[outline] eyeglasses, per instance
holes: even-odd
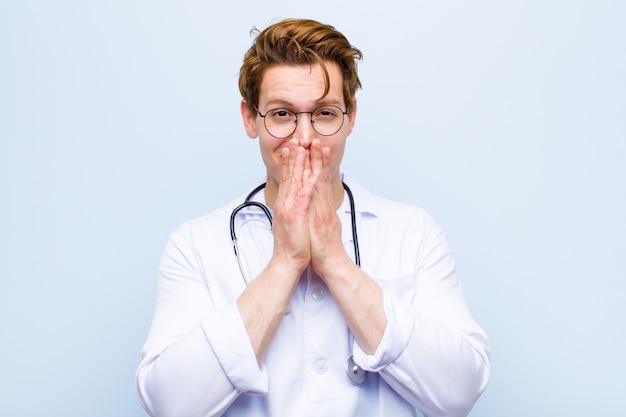
[[[263,118],[265,127],[268,133],[272,136],[278,139],[286,139],[294,133],[297,127],[298,115],[303,114],[309,114],[311,123],[314,130],[319,134],[323,136],[330,136],[335,134],[342,128],[344,121],[344,116],[349,113],[341,109],[340,107],[332,105],[326,105],[309,112],[297,112],[284,108],[279,108],[268,110],[264,115],[254,106],[259,116]]]

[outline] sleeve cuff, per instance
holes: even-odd
[[[264,365],[259,368],[253,348],[235,302],[213,314],[203,322],[204,331],[225,373],[235,388],[240,392],[253,395],[265,395],[268,391],[268,375]]]
[[[389,294],[385,292],[383,296],[384,309],[386,317],[387,323],[383,336],[376,350],[372,356],[365,353],[355,340],[353,343],[353,357],[356,364],[365,370],[371,372],[378,372],[394,361],[400,355],[407,345],[413,328],[414,320],[414,315],[411,306],[394,298]]]

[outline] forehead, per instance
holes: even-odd
[[[325,62],[329,78],[329,90],[324,98],[325,82],[322,68],[319,64],[307,65],[290,65],[282,64],[271,66],[265,70],[260,86],[259,95],[259,102],[260,106],[273,105],[309,106],[322,103],[343,104],[343,78],[337,64],[332,62]]]

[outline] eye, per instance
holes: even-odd
[[[295,114],[291,111],[287,109],[280,108],[278,109],[269,110],[266,116],[270,117],[271,119],[278,122],[283,121],[290,121],[296,118]]]
[[[339,108],[332,106],[328,106],[317,109],[312,116],[315,120],[326,121],[332,120],[337,118],[341,112]]]

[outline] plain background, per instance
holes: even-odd
[[[168,233],[186,219],[205,213],[250,190],[264,174],[256,142],[247,138],[240,121],[237,76],[243,54],[251,43],[250,28],[262,28],[282,17],[311,17],[334,25],[364,52],[357,122],[344,159],[344,171],[376,193],[425,207],[448,232],[470,307],[491,338],[493,368],[490,384],[471,416],[626,416],[626,271],[626,2],[605,0],[425,1],[344,2],[338,1],[293,2],[270,0],[259,2],[158,1],[138,0],[82,1],[1,0],[0,5],[0,399],[1,416],[143,416],[134,388],[134,374],[152,315],[157,264]]]

